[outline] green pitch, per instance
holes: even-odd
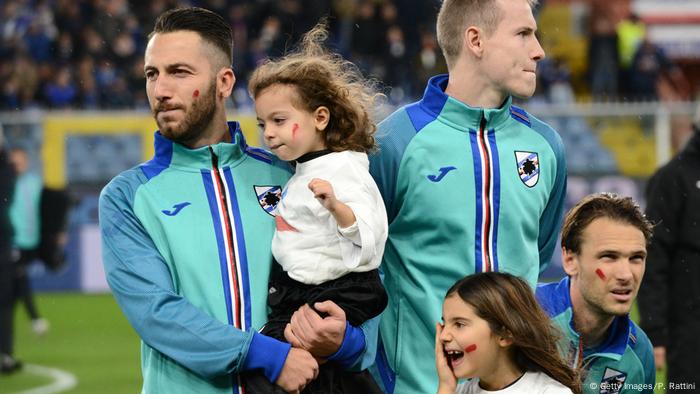
[[[64,393],[70,394],[93,393],[139,393],[141,388],[140,351],[138,337],[128,324],[111,295],[93,295],[47,293],[37,295],[38,310],[50,322],[50,330],[42,337],[36,336],[31,330],[23,305],[17,305],[15,328],[15,355],[26,364],[33,364],[51,368],[56,368],[74,375],[77,379],[77,387]],[[51,379],[24,371],[8,376],[0,375],[0,394],[10,394],[50,384]]]
[[[110,394],[139,393],[141,388],[140,358],[139,339],[125,319],[111,295],[96,295],[47,293],[38,295],[37,300],[39,311],[50,323],[50,330],[46,335],[39,337],[33,334],[22,305],[18,305],[16,312],[15,333],[15,355],[24,362],[57,369],[76,375],[77,387],[63,393],[70,394]],[[11,394],[51,384],[51,379],[24,371],[8,376],[0,375],[0,394]],[[657,377],[657,381],[666,380],[663,370]],[[637,312],[635,307],[632,312],[632,318],[636,320]],[[664,392],[657,389],[656,394]]]

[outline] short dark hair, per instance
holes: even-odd
[[[207,9],[196,7],[187,7],[185,8],[178,8],[166,11],[157,18],[153,31],[148,36],[149,41],[156,33],[167,33],[181,31],[191,31],[197,33],[206,42],[211,44],[225,55],[227,60],[226,67],[230,67],[232,62],[233,42],[233,34],[230,25],[219,15]]]
[[[646,243],[650,242],[653,231],[653,226],[646,218],[636,201],[630,197],[622,197],[612,193],[599,193],[586,196],[567,212],[562,229],[561,247],[568,251],[579,254],[582,241],[582,233],[590,223],[599,218],[606,218],[634,226],[643,233]]]

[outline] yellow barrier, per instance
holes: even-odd
[[[127,115],[122,116],[116,115],[75,115],[55,115],[47,116],[44,120],[44,139],[42,147],[43,170],[45,185],[52,188],[64,188],[66,184],[66,141],[69,136],[78,135],[114,135],[135,134],[141,136],[142,156],[143,161],[149,160],[154,154],[153,135],[157,127],[154,120],[150,115],[145,114],[141,116]],[[246,115],[230,119],[240,121],[246,141],[253,146],[260,146],[260,141],[257,129],[257,122],[254,116]]]

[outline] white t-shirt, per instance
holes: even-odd
[[[540,372],[532,372],[528,371],[524,375],[511,385],[503,389],[494,391],[488,391],[479,387],[479,379],[477,378],[467,382],[459,384],[455,394],[519,394],[523,393],[530,394],[572,394],[571,390],[552,378],[545,374]]]
[[[272,254],[292,279],[307,284],[318,284],[338,278],[350,272],[365,272],[378,268],[381,262],[388,231],[386,210],[379,191],[369,172],[369,162],[366,153],[350,151],[329,153],[302,163],[297,163],[295,174],[290,178],[283,191],[282,198],[277,207],[277,227],[272,242]],[[336,198],[350,207],[356,218],[356,223],[347,228],[340,229],[335,219],[325,207],[315,198],[308,185],[314,177],[331,182]]]

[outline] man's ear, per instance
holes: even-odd
[[[483,43],[484,33],[482,29],[474,26],[469,26],[464,32],[464,46],[467,51],[477,58],[481,58],[483,54]]]
[[[323,106],[319,106],[313,113],[314,117],[315,126],[317,130],[322,131],[326,128],[330,120],[330,113],[327,107]]]
[[[231,67],[227,67],[221,69],[217,74],[216,82],[217,88],[217,96],[225,99],[231,96],[234,84],[236,80],[235,75]]]
[[[578,274],[579,270],[578,259],[578,255],[572,251],[562,247],[562,266],[564,270],[568,276],[573,276]]]

